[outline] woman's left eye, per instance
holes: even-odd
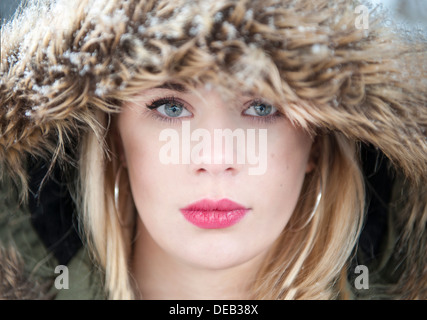
[[[252,103],[250,107],[245,110],[244,114],[253,116],[257,116],[262,117],[269,116],[275,114],[278,110],[273,106],[269,104],[262,102],[258,102],[256,101]]]

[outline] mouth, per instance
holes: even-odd
[[[203,199],[191,204],[184,208],[180,209],[185,219],[197,227],[205,229],[217,229],[226,228],[236,224],[243,218],[250,209],[230,200],[225,198],[218,201],[207,199]]]

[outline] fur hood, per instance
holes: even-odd
[[[379,150],[389,159],[396,173],[403,177],[406,203],[398,217],[402,232],[400,251],[410,267],[402,277],[402,283],[420,288],[427,287],[425,226],[427,219],[426,195],[427,175],[427,111],[426,41],[383,26],[384,15],[371,9],[368,30],[357,29],[355,25],[357,1],[226,0],[210,1],[167,0],[125,1],[106,0],[54,1],[37,1],[1,29],[0,108],[0,173],[13,179],[23,201],[27,198],[29,188],[26,167],[29,156],[46,158],[50,163],[73,161],[65,149],[74,148],[80,134],[86,130],[98,130],[94,115],[97,111],[118,112],[120,103],[144,88],[153,87],[171,79],[194,83],[220,83],[231,90],[254,89],[265,96],[286,101],[286,113],[291,120],[310,130],[321,128],[326,131],[336,131]]]
[[[0,300],[14,300],[18,299],[22,300],[35,299],[39,300],[42,299],[52,299],[52,294],[49,294],[49,287],[51,284],[47,279],[42,283],[40,283],[36,280],[30,278],[24,270],[25,269],[24,262],[16,249],[11,247],[12,248],[0,248]]]

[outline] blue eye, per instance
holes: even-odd
[[[277,112],[277,109],[273,106],[269,104],[261,102],[254,101],[251,105],[246,111],[249,111],[251,112],[246,112],[244,113],[248,115],[259,116],[267,116],[271,114],[273,109],[273,113]],[[252,109],[253,111],[250,111]]]
[[[157,118],[161,120],[168,121],[180,121],[173,118],[180,118],[189,116],[193,115],[185,108],[184,104],[178,101],[173,97],[168,98],[164,98],[154,101],[146,107],[152,110],[155,109],[159,114],[153,115]]]
[[[159,106],[157,110],[161,113],[165,112],[166,115],[172,117],[179,117],[182,113],[184,109],[185,108],[181,105],[176,103],[167,103],[160,106]]]
[[[261,104],[253,106],[254,107],[257,114],[261,116],[265,116],[270,114],[272,109],[274,108],[275,109],[274,107],[270,105]]]
[[[249,117],[256,121],[263,122],[273,122],[277,119],[284,115],[283,114],[279,112],[277,108],[272,105],[262,101],[256,100],[251,102],[249,107],[243,112],[246,116],[247,115],[252,117]]]

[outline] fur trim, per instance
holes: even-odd
[[[25,272],[24,263],[19,254],[15,249],[11,247],[7,249],[0,246],[0,300],[30,300],[51,299],[53,296],[47,293],[51,284],[49,281],[42,284],[30,278]]]
[[[117,112],[120,104],[143,88],[152,87],[171,80],[194,84],[212,82],[233,90],[254,90],[280,104],[291,120],[310,130],[339,131],[350,138],[376,146],[391,160],[397,171],[402,171],[419,197],[402,215],[407,229],[418,233],[411,239],[422,238],[425,245],[427,165],[427,118],[426,41],[421,39],[404,39],[401,33],[381,26],[382,14],[371,11],[369,30],[360,30],[355,27],[357,3],[351,0],[328,1],[254,0],[200,0],[196,1],[178,0],[115,1],[111,0],[49,1],[37,1],[1,30],[0,102],[0,165],[2,174],[11,175],[25,200],[28,187],[25,165],[28,155],[49,157],[53,161],[67,159],[63,147],[85,130],[98,131],[99,126],[93,116],[96,111]],[[426,256],[414,245],[411,249],[414,254]],[[427,280],[427,272],[423,269],[420,277]]]
[[[394,33],[388,33],[372,20],[368,31],[356,29],[354,8],[351,1],[226,1],[131,1],[84,0],[80,1],[39,1],[2,29],[0,101],[0,156],[2,163],[23,187],[27,186],[23,154],[50,155],[55,159],[62,154],[70,134],[74,134],[82,125],[97,128],[91,116],[97,107],[112,112],[117,106],[112,99],[125,98],[141,88],[171,79],[187,81],[216,81],[233,88],[257,88],[266,95],[283,97],[288,103],[285,108],[290,118],[307,127],[323,127],[329,130],[338,130],[355,139],[370,143],[379,148],[410,177],[418,182],[427,178],[427,129],[425,43],[405,42]]]

